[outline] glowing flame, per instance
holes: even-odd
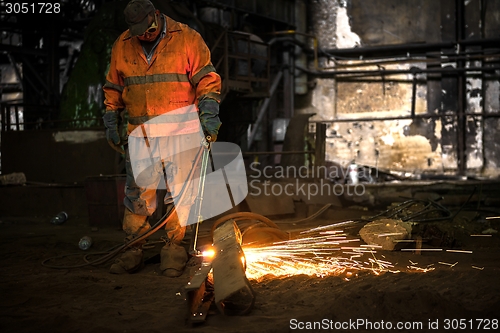
[[[267,275],[283,277],[303,274],[320,277],[345,274],[345,280],[360,271],[370,271],[377,275],[386,272],[398,273],[393,264],[384,260],[377,259],[375,250],[381,246],[364,245],[354,246],[347,246],[351,243],[359,243],[360,239],[349,239],[346,233],[340,230],[325,230],[338,227],[339,223],[332,225],[312,229],[302,232],[299,238],[270,244],[265,246],[247,245],[242,248],[246,258],[246,274],[248,278],[258,280]],[[415,272],[425,272],[430,269],[423,269],[413,266],[407,268]]]
[[[210,249],[205,250],[201,253],[204,258],[211,259],[215,256],[215,250],[210,248]]]

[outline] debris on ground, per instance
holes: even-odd
[[[381,246],[381,250],[387,250],[392,251],[397,243],[398,240],[408,239],[410,234],[408,228],[404,226],[402,220],[386,219],[381,219],[367,223],[364,227],[360,229],[359,234],[360,236],[367,244]]]

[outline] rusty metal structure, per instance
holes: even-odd
[[[76,2],[61,1],[61,12],[48,25],[40,26],[34,15],[23,15],[19,13],[2,14],[2,43],[0,50],[2,57],[2,100],[0,108],[1,128],[4,136],[9,136],[11,131],[20,131],[29,137],[31,131],[43,129],[52,131],[71,130],[102,130],[103,95],[102,87],[112,44],[118,35],[127,28],[123,19],[124,1],[84,0]],[[245,142],[249,125],[256,132],[259,126],[259,141],[250,149],[268,151],[273,150],[272,140],[268,138],[267,129],[276,115],[273,106],[282,104],[280,96],[284,86],[290,86],[292,77],[284,74],[286,66],[281,64],[281,47],[267,43],[273,30],[295,30],[295,0],[265,1],[153,1],[156,7],[176,20],[189,25],[200,33],[211,50],[214,63],[223,80],[221,117],[225,125],[220,134],[220,139],[248,146]],[[18,165],[12,164],[9,156],[15,152],[4,146],[4,170],[16,169]],[[272,90],[271,82],[277,82]],[[290,93],[285,98],[290,101]],[[266,100],[266,108],[261,107]]]
[[[3,35],[0,51],[3,55],[2,64],[9,68],[9,77],[2,81],[2,127],[4,131],[40,128],[86,128],[100,125],[100,113],[102,109],[101,89],[111,46],[117,35],[127,28],[123,21],[122,13],[125,2],[115,1],[83,0],[78,2],[62,1],[61,10],[50,25],[42,27],[36,23],[35,16],[18,13],[2,14]],[[294,1],[288,0],[273,2],[253,1],[153,1],[159,10],[188,25],[200,32],[213,52],[213,62],[224,81],[223,97],[232,92],[242,93],[244,98],[260,99],[269,96],[271,69],[271,57],[276,58],[276,52],[271,56],[269,44],[257,36],[276,28],[289,29],[294,27]],[[22,92],[21,96],[14,100],[5,94]],[[273,76],[282,69],[274,67]]]
[[[469,170],[479,175],[481,167],[493,169],[499,163],[496,145],[499,103],[495,91],[498,81],[498,23],[494,20],[500,9],[498,2],[485,0],[468,1],[446,0],[439,4],[429,0],[420,3],[430,21],[426,24],[408,14],[403,17],[416,28],[407,29],[398,23],[403,18],[391,19],[386,33],[372,34],[390,14],[382,8],[390,3],[401,15],[411,11],[411,5],[396,1],[367,3],[359,0],[333,0],[318,2],[302,0],[176,0],[164,1],[152,0],[158,9],[199,31],[212,51],[213,62],[224,81],[220,116],[223,123],[219,139],[240,144],[247,161],[258,160],[263,165],[323,165],[345,149],[358,154],[367,148],[351,148],[360,142],[338,132],[364,126],[383,126],[384,121],[412,121],[408,133],[422,136],[428,141],[433,153],[440,154],[447,164],[444,171],[465,177]],[[0,106],[1,128],[4,142],[12,142],[12,132],[23,132],[26,142],[35,140],[32,130],[89,130],[102,133],[101,117],[103,109],[102,85],[112,43],[126,27],[122,15],[126,1],[88,0],[62,0],[60,14],[48,16],[47,24],[39,25],[39,16],[2,12],[0,56],[2,101]],[[399,84],[410,92],[405,115],[385,115],[363,116],[353,114],[373,111],[370,102],[384,99],[391,87]],[[340,48],[339,20],[341,9],[351,22],[351,33],[358,33],[362,44]],[[17,152],[2,144],[2,169],[6,172],[16,172],[21,165],[13,157]],[[356,97],[355,86],[382,86],[375,99]],[[372,165],[377,165],[379,152],[375,146],[368,159]],[[120,157],[113,166],[106,166],[106,172],[120,173]],[[490,132],[496,140],[484,140]],[[340,150],[329,150],[332,145],[341,146]],[[82,181],[78,173],[71,181]],[[23,161],[22,166],[36,164]],[[365,95],[373,93],[368,87]],[[402,81],[398,75],[408,77]]]
[[[61,88],[68,78],[79,55],[79,46],[84,38],[85,30],[97,9],[107,1],[103,0],[87,0],[75,1],[61,0],[58,7],[48,6],[41,8],[32,6],[28,8],[14,7],[9,10],[6,3],[0,4],[1,22],[0,64],[2,71],[2,79],[0,83],[0,89],[2,96],[2,130],[36,129],[47,126],[46,122],[58,121],[58,111],[61,95]]]
[[[264,42],[252,39],[253,35],[239,32],[230,32],[224,31],[210,48],[215,61],[214,65],[218,72],[222,77],[224,81],[221,97],[222,101],[230,91],[236,91],[242,94],[244,98],[249,98],[268,97],[269,93],[270,75],[270,55],[269,46]]]

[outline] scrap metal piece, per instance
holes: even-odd
[[[214,298],[213,287],[213,283],[210,278],[210,273],[212,270],[211,262],[206,261],[202,261],[195,272],[192,278],[185,287],[186,297],[188,309],[188,314],[187,319],[188,323],[192,325],[204,322]]]
[[[213,244],[215,251],[215,255],[212,264],[213,269],[214,291],[216,305],[220,312],[226,315],[242,315],[248,313],[254,305],[255,299],[255,295],[247,278],[245,272],[245,260],[243,251],[241,247],[242,238],[241,233],[234,220],[229,220],[216,228],[213,233]]]

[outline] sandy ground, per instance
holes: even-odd
[[[104,251],[122,242],[123,232],[111,229],[91,230],[85,218],[71,218],[63,225],[51,225],[47,218],[3,218],[0,224],[0,263],[1,267],[0,332],[226,332],[288,332],[320,322],[321,326],[308,331],[343,332],[380,331],[392,324],[392,331],[407,332],[475,332],[499,330],[500,310],[500,237],[463,237],[460,248],[474,251],[470,254],[443,252],[430,252],[419,255],[397,251],[376,253],[392,263],[402,272],[376,275],[368,271],[355,274],[349,278],[345,275],[320,278],[302,275],[282,278],[268,277],[251,283],[256,294],[255,304],[250,314],[243,316],[224,316],[213,306],[205,323],[193,327],[186,324],[187,307],[184,295],[184,287],[190,278],[187,272],[179,278],[167,278],[158,274],[158,263],[152,262],[139,272],[131,275],[112,275],[107,272],[109,264],[69,269],[53,269],[42,266],[41,261],[54,256],[76,253],[57,264],[81,264],[84,253],[77,248],[78,239],[87,233],[95,240],[91,251]],[[411,262],[420,267],[434,267],[433,271],[422,273],[407,270]],[[147,250],[147,256],[153,257],[160,247]],[[398,322],[406,325],[407,329],[397,329]],[[329,223],[321,220],[312,224]],[[456,264],[452,267],[439,262]]]

